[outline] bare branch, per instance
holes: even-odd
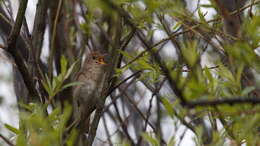
[[[22,24],[24,19],[25,13],[25,11],[27,7],[28,0],[22,0],[20,4],[14,26],[13,26],[10,34],[8,38],[7,50],[13,56],[18,68],[22,75],[26,85],[29,91],[30,96],[33,97],[38,97],[38,95],[34,85],[33,86],[32,78],[31,78],[26,66],[24,60],[17,50],[16,44],[19,36]]]
[[[14,146],[14,144],[13,144],[5,137],[1,134],[0,133],[0,138],[1,138],[10,146]]]
[[[190,108],[194,108],[200,106],[204,106],[202,107],[209,106],[215,106],[227,104],[225,105],[231,105],[231,106],[235,104],[250,104],[255,105],[260,104],[260,98],[242,97],[235,97],[233,98],[224,98],[212,100],[200,99],[199,99],[195,101],[190,101],[185,105]]]

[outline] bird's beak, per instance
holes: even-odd
[[[102,57],[101,56],[98,60],[99,63],[103,65],[107,64],[104,62],[104,58]]]

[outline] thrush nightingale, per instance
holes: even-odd
[[[101,96],[105,78],[105,71],[107,64],[104,63],[104,57],[105,56],[100,53],[96,52],[88,54],[80,71],[77,75],[76,80],[77,81],[82,83],[74,88],[73,94],[74,100],[74,119],[75,119],[77,123],[77,127],[84,133],[88,133],[89,121],[89,117],[101,101]]]

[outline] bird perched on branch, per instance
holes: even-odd
[[[77,75],[76,77],[76,81],[83,83],[79,85],[74,88],[73,94],[74,100],[73,98],[74,104],[73,102],[74,110],[74,119],[76,122],[77,126],[80,131],[78,132],[85,134],[83,133],[88,133],[91,113],[94,111],[102,100],[102,95],[106,73],[105,69],[106,69],[108,65],[104,62],[104,54],[97,52],[93,52],[89,54],[88,54],[80,71]]]

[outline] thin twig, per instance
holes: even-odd
[[[189,27],[184,31],[175,33],[167,38],[163,39],[155,44],[151,46],[154,47],[155,47],[164,42],[167,41],[171,40],[171,39],[176,37],[177,36],[191,31],[199,27],[202,24],[196,24],[194,25]],[[256,0],[258,1],[252,2],[251,4],[244,6],[246,7],[241,8],[238,10],[236,10],[230,13],[229,15],[231,15],[231,16],[236,14],[250,7],[252,7],[252,6],[257,4],[260,3],[260,0]],[[216,18],[214,19],[208,20],[207,23],[210,23],[222,20],[220,18]]]
[[[180,114],[176,113],[178,112],[174,109],[173,108],[174,116],[178,117],[176,118],[179,119],[183,125],[184,125],[188,128],[193,132],[196,134],[195,129],[191,124],[186,121],[184,117],[183,118]],[[146,82],[144,81],[141,82],[145,85],[145,87],[151,91],[152,92],[158,94],[155,96],[158,96],[159,101],[162,105],[163,103],[163,101],[161,99],[164,97],[159,93],[154,92],[155,90],[153,87]]]
[[[14,26],[12,27],[10,35],[8,37],[7,47],[7,51],[13,56],[18,68],[22,75],[28,90],[29,90],[30,97],[38,97],[38,96],[37,92],[33,83],[30,75],[25,64],[24,65],[24,60],[20,54],[19,53],[16,47],[17,40],[19,36],[22,24],[24,19],[25,13],[25,11],[27,7],[28,0],[22,0],[20,3],[15,22]],[[18,48],[21,49],[23,48]]]
[[[103,114],[102,119],[104,125],[105,133],[106,133],[108,142],[110,146],[113,146],[111,139],[111,138],[107,124],[106,118]]]
[[[8,45],[6,46],[8,46],[7,50],[11,50],[15,49],[16,43],[17,40],[20,33],[21,27],[24,19],[25,13],[27,6],[28,0],[22,0],[19,6],[18,13],[17,11],[17,16],[15,22],[15,23],[8,38],[8,43],[7,41]]]
[[[162,86],[166,80],[164,79],[159,85],[158,83],[158,87],[153,91],[151,98],[149,102],[149,106],[147,111],[146,114],[147,116],[146,117],[143,131],[146,131],[148,125],[148,121],[150,117],[152,108],[152,102],[155,96],[157,99],[158,99],[157,94],[158,96],[157,92],[158,94],[160,90],[161,90]],[[138,141],[138,144],[141,144],[142,142],[142,137],[140,137]],[[160,137],[161,141],[162,144],[163,142],[162,137]],[[156,101],[158,102],[160,101]],[[157,126],[156,128],[158,128]],[[158,134],[157,136],[159,136]]]
[[[117,96],[112,98],[111,96],[111,99],[112,101],[104,107],[103,113],[104,112],[105,112],[109,109],[112,104],[116,102],[116,101],[120,96],[120,94],[118,95]],[[131,81],[130,80],[128,84],[127,82],[127,84],[124,88],[126,89],[124,90],[128,89],[129,86],[135,81],[137,77],[135,77],[137,76],[133,77]],[[110,94],[111,95],[113,92]]]
[[[188,129],[189,128],[185,128],[185,129],[182,134],[181,133],[180,139],[177,145],[177,146],[181,146],[181,142],[182,142],[186,133]]]
[[[124,83],[126,82],[133,77],[137,76],[143,71],[139,70],[141,71],[138,71],[134,73],[122,81],[116,85],[114,86],[108,91],[107,96],[109,95],[116,89]]]
[[[93,121],[93,123],[91,123],[91,125],[88,139],[87,143],[89,143],[86,145],[91,146],[93,144],[94,140],[94,139],[96,135],[97,130],[100,119],[102,116],[102,114],[103,108],[97,108],[95,114]]]
[[[136,34],[138,38],[139,38],[142,43],[151,54],[152,54],[156,61],[159,65],[162,71],[165,75],[169,81],[170,83],[170,85],[175,94],[176,94],[177,98],[179,98],[182,105],[184,105],[186,104],[186,100],[183,96],[181,91],[178,89],[177,84],[173,79],[169,70],[166,66],[164,62],[162,60],[158,53],[154,50],[153,49],[151,45],[142,37],[144,36],[142,32],[133,22],[130,16],[122,9],[118,7],[112,2],[109,0],[107,0],[103,2],[105,2],[112,8],[116,10],[120,16],[124,18],[125,19],[127,24],[131,27],[132,27],[132,29],[136,30]]]
[[[10,146],[16,146],[13,144],[5,137],[0,133],[0,138],[1,138]]]
[[[130,135],[127,128],[127,125],[124,121],[120,115],[120,113],[117,105],[115,101],[113,104],[113,105],[115,109],[117,116],[118,119],[121,124],[121,127],[125,135],[131,144],[131,145],[135,145],[135,143],[133,139]]]
[[[214,106],[226,104],[226,105],[243,104],[250,104],[254,105],[256,104],[260,104],[260,99],[258,98],[253,98],[249,97],[251,98],[245,97],[236,97],[232,98],[224,98],[211,100],[205,99],[198,99],[195,101],[190,101],[185,105],[190,108],[194,108],[200,106],[204,106],[202,107],[209,106]]]
[[[252,10],[253,6],[253,4],[255,1],[256,0],[252,0],[251,4],[252,4],[250,7],[248,12],[250,17],[252,18],[253,16]]]
[[[150,120],[146,118],[146,117],[142,112],[137,106],[136,102],[132,99],[129,97],[128,93],[125,93],[127,92],[119,88],[121,91],[124,96],[125,94],[125,96],[128,100],[132,106],[143,119],[144,120],[146,121],[147,119],[147,123],[153,130],[154,132],[156,130],[155,126],[149,121]],[[163,144],[167,144],[166,143],[163,139],[161,140]]]
[[[55,52],[57,48],[55,48],[55,43],[57,32],[57,26],[58,22],[62,7],[63,1],[64,0],[59,0],[58,5],[58,7],[56,13],[54,22],[52,31],[51,36],[51,46],[50,50],[51,49],[48,61],[49,72],[48,73],[49,77],[52,78],[53,68],[53,64]]]
[[[33,29],[32,36],[32,40],[33,48],[35,49],[31,50],[36,53],[32,55],[34,55],[36,59],[36,64],[40,60],[41,50],[43,39],[45,27],[46,26],[45,21],[46,20],[45,18],[47,14],[47,6],[48,0],[38,0],[38,2],[36,12],[34,24]]]
[[[167,41],[171,40],[176,37],[183,34],[187,33],[191,31],[195,31],[193,30],[197,28],[202,24],[195,24],[195,25],[188,27],[185,31],[179,32],[177,32],[164,39],[162,39],[158,42],[152,45],[151,48],[154,48],[163,43]],[[142,51],[141,53],[128,63],[129,64],[133,63],[135,61],[144,55],[148,50],[144,50],[146,51]],[[240,11],[242,10],[244,10],[249,7],[251,6],[251,7],[256,4],[260,2],[260,1],[257,1],[240,9]],[[216,22],[214,21],[218,21],[221,19],[217,18],[215,19],[214,19],[207,21],[207,23]],[[236,10],[236,11],[230,13],[230,15],[234,15],[239,12],[239,11]],[[211,44],[215,47],[217,46],[211,42]],[[125,64],[122,68],[126,66]]]

